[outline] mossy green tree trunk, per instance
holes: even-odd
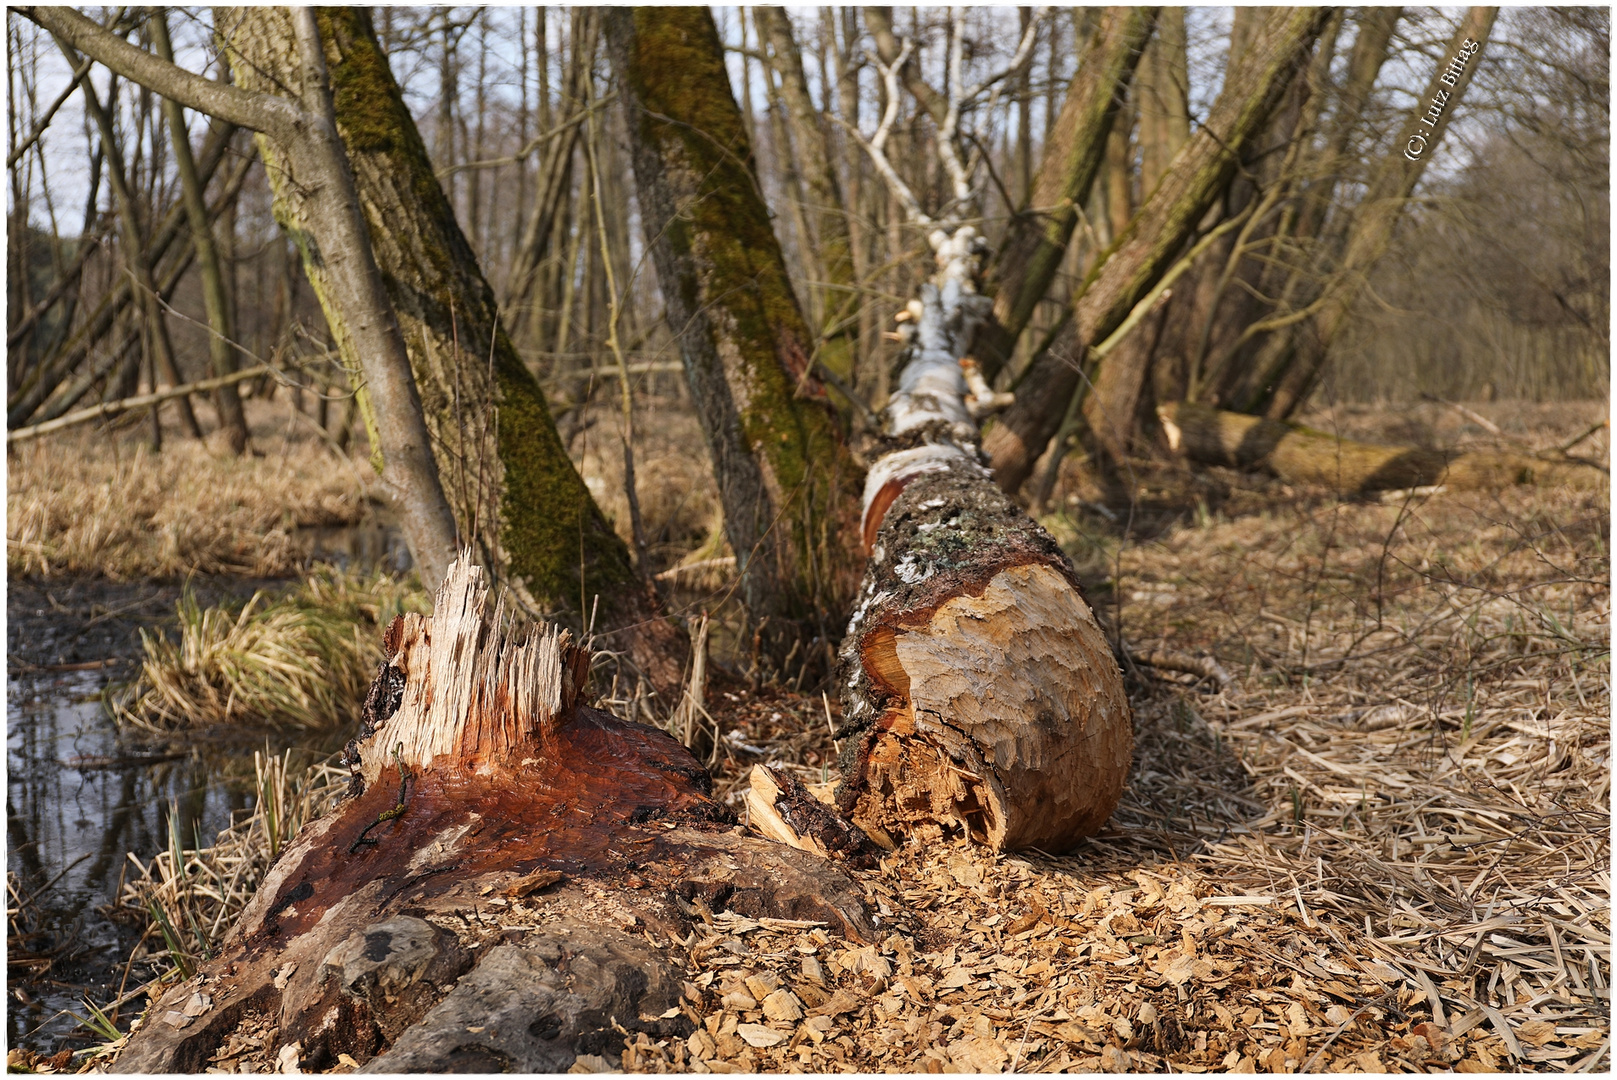
[[[605,15],[607,37],[627,116],[643,222],[657,271],[667,320],[679,343],[684,367],[711,453],[746,607],[759,625],[769,618],[777,628],[803,618],[840,619],[860,560],[854,528],[860,475],[841,441],[835,415],[809,365],[815,338],[802,316],[758,185],[751,146],[725,71],[723,45],[707,8],[610,8]]]
[[[595,615],[595,628],[660,690],[671,691],[679,682],[686,647],[683,633],[661,616],[655,597],[635,572],[626,547],[596,505],[558,436],[541,388],[521,361],[501,323],[494,296],[446,198],[364,8],[327,8],[318,17],[330,69],[338,129],[348,152],[378,263],[405,338],[439,470],[462,537],[474,543],[483,562],[531,608],[553,615],[569,612],[580,623]],[[286,8],[218,9],[216,16],[238,84],[253,90],[296,84],[297,59]],[[278,219],[296,243],[350,373],[359,370],[340,316],[327,301],[326,271],[296,201],[287,197],[273,144],[261,138]],[[373,417],[360,389],[362,410],[376,446]]]
[[[993,317],[978,332],[973,351],[988,378],[992,378],[1010,357],[1018,339],[1057,274],[1091,188],[1104,161],[1113,124],[1158,16],[1155,8],[1125,7],[1105,9],[1088,44],[1046,144],[1033,185],[1031,205],[1011,221],[1001,245],[985,271],[984,292],[994,297]]]
[[[1081,435],[1099,472],[1122,484],[1124,460],[1139,451],[1147,433],[1156,429],[1155,402],[1180,400],[1205,349],[1220,349],[1257,316],[1265,266],[1281,260],[1277,245],[1285,245],[1291,217],[1285,198],[1291,191],[1324,101],[1335,47],[1346,12],[1339,8],[1323,30],[1305,75],[1295,78],[1261,134],[1247,142],[1237,174],[1211,210],[1224,233],[1197,256],[1155,311],[1100,363],[1092,388],[1081,389]],[[1241,9],[1241,22],[1261,22],[1263,9]],[[1159,97],[1150,78],[1141,75],[1142,98]],[[1161,173],[1143,172],[1143,187],[1155,187]],[[1251,35],[1233,34],[1238,44]],[[1160,159],[1160,154],[1144,155],[1144,160]]]
[[[1075,291],[1070,322],[1043,353],[1035,358],[1018,388],[1016,401],[983,439],[998,481],[1007,492],[1017,492],[1062,422],[1088,349],[1105,342],[1149,296],[1182,254],[1207,213],[1235,176],[1245,145],[1263,130],[1332,13],[1327,8],[1274,8],[1231,66],[1221,92],[1206,120],[1175,156],[1167,173]]]

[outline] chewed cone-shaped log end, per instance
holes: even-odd
[[[401,765],[412,771],[447,768],[486,772],[504,765],[517,765],[541,752],[544,736],[576,707],[588,674],[589,652],[574,643],[569,632],[551,625],[524,626],[499,603],[490,606],[486,574],[466,553],[453,565],[436,592],[433,616],[406,613],[390,626],[384,642],[387,659],[368,698],[363,737],[357,745],[367,786],[385,770]]]
[[[1068,850],[1104,825],[1121,797],[1132,756],[1132,716],[1116,660],[1065,559],[1049,536],[982,478],[939,473],[916,478],[896,500],[884,524],[859,610],[843,652],[846,718],[861,735],[844,754],[845,781],[837,804],[859,824],[902,835],[937,824],[954,825],[994,849]]]

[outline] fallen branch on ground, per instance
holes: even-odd
[[[1200,464],[1267,471],[1288,482],[1319,484],[1347,494],[1445,485],[1451,488],[1489,489],[1521,484],[1565,484],[1576,487],[1605,487],[1609,482],[1609,470],[1591,462],[1490,451],[1449,452],[1402,446],[1386,446],[1351,441],[1308,428],[1191,403],[1176,403],[1158,407],[1157,411],[1171,449]]]
[[[229,374],[145,394],[103,403],[67,414],[56,419],[10,431],[7,436],[8,444],[15,444],[88,422],[156,404],[175,398],[213,390],[263,375],[274,370],[267,366],[258,366]]]
[[[1177,650],[1163,649],[1136,650],[1129,648],[1126,655],[1136,664],[1163,670],[1183,672],[1215,681],[1222,690],[1232,684],[1231,676],[1213,656],[1198,656]]]

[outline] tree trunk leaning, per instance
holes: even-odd
[[[616,1058],[626,1031],[683,1039],[695,1028],[679,1007],[687,953],[668,939],[687,939],[703,911],[821,922],[832,932],[865,943],[879,938],[878,924],[847,874],[821,859],[741,833],[728,809],[712,800],[708,773],[670,736],[584,705],[589,656],[559,627],[522,625],[491,599],[485,572],[463,559],[452,568],[436,596],[433,616],[401,615],[386,632],[384,661],[367,700],[361,738],[347,751],[355,776],[349,797],[302,830],[274,865],[215,959],[156,1003],[116,1064],[126,1072],[201,1072],[211,1054],[253,1013],[270,1018],[278,1043],[306,1072],[331,1068],[346,1053],[369,1072],[566,1072],[581,1052]],[[208,1001],[193,1022],[183,1009],[200,992]]]
[[[710,12],[701,8],[639,7],[605,9],[606,34],[626,113],[642,216],[670,327],[675,335],[713,464],[746,607],[758,627],[770,619],[777,635],[789,624],[821,623],[824,612],[845,609],[859,555],[851,529],[858,470],[846,451],[823,387],[809,367],[815,339],[801,312],[758,184],[743,118],[730,90],[723,48]]]
[[[1151,34],[1156,15],[1155,8],[1106,8],[1084,54],[1046,144],[1033,185],[1030,208],[1010,222],[1004,240],[984,271],[984,292],[994,298],[992,317],[980,328],[972,350],[987,379],[992,380],[1012,354],[1017,341],[1055,277],[1102,163],[1113,121]]]
[[[1610,473],[1592,464],[1492,451],[1451,452],[1356,442],[1288,423],[1189,403],[1177,403],[1158,407],[1158,415],[1172,450],[1199,464],[1268,471],[1286,482],[1319,485],[1347,495],[1441,485],[1458,489],[1497,489],[1517,484],[1564,485],[1582,488],[1608,487]]]
[[[983,446],[992,459],[995,477],[1006,492],[1018,491],[1059,426],[1078,379],[1085,350],[1103,341],[1125,322],[1179,256],[1206,213],[1234,175],[1245,143],[1263,129],[1331,13],[1325,8],[1272,8],[1254,41],[1240,52],[1208,117],[1175,157],[1167,174],[1132,218],[1107,254],[1074,293],[1072,322],[1044,354],[1036,358],[1021,382],[1017,399],[986,436]]]
[[[1413,190],[1438,151],[1447,128],[1475,72],[1499,8],[1478,6],[1467,9],[1445,52],[1445,66],[1434,73],[1400,129],[1407,142],[1388,154],[1364,199],[1343,246],[1341,257],[1312,306],[1312,316],[1268,336],[1237,369],[1242,377],[1223,402],[1244,412],[1260,413],[1272,419],[1284,419],[1296,412],[1308,398],[1324,365],[1330,345],[1347,322],[1355,302],[1375,263],[1387,250]]]
[[[514,585],[530,610],[571,611],[580,629],[598,603],[596,631],[631,658],[660,694],[675,695],[688,646],[681,631],[662,616],[654,597],[636,575],[627,548],[599,509],[562,445],[541,389],[505,333],[493,295],[455,218],[363,8],[322,9],[319,22],[332,76],[337,124],[350,158],[373,249],[401,328],[459,535],[475,539],[478,552],[503,584]],[[242,8],[223,13],[241,85],[266,88],[295,69],[285,8]],[[309,236],[296,194],[271,170],[277,216],[294,236]],[[330,286],[317,249],[300,243],[306,274],[323,298]],[[344,355],[351,372],[358,370],[354,357]]]

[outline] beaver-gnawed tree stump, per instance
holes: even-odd
[[[524,627],[490,602],[481,571],[463,558],[439,587],[432,618],[406,614],[388,630],[385,664],[366,704],[362,738],[349,746],[356,774],[351,797],[304,829],[280,857],[216,958],[154,1004],[116,1063],[121,1072],[200,1072],[225,1039],[250,1017],[268,1017],[278,1032],[275,1050],[317,1070],[348,1054],[370,1071],[565,1071],[580,1052],[617,1056],[625,1029],[659,1037],[690,1034],[692,1021],[680,1009],[682,958],[677,939],[688,939],[693,915],[727,908],[748,916],[819,920],[855,940],[873,940],[876,921],[843,871],[809,854],[743,834],[730,812],[710,798],[710,777],[683,747],[661,732],[582,705],[589,656],[554,627]]]

